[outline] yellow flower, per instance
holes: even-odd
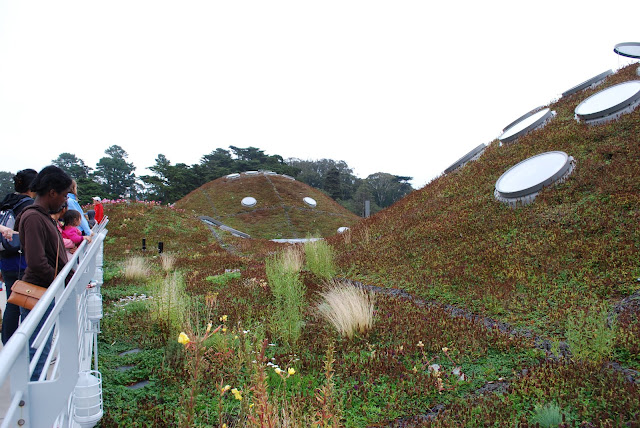
[[[280,375],[282,372],[282,370],[278,367],[277,366],[274,370],[276,374]]]
[[[221,322],[226,322],[228,318],[228,316],[226,315],[224,315],[219,318]]]
[[[236,400],[242,400],[241,390],[240,392],[237,388],[233,388],[231,391],[234,396]]]
[[[208,323],[206,331],[206,333],[209,333],[212,327],[212,323]]]
[[[448,347],[443,347],[442,350],[443,352],[447,353],[448,351]]]
[[[227,332],[227,328],[225,327],[223,327],[222,330],[223,333],[226,333]]]
[[[225,423],[223,423],[222,428],[227,428],[227,424]]]
[[[288,368],[288,375],[291,376],[295,374],[295,369],[293,368]]]
[[[231,389],[230,385],[225,385],[223,389],[224,392],[225,390],[225,392],[229,390],[230,389]]]
[[[183,332],[182,331],[179,335],[178,340],[179,343],[185,345],[186,345],[191,342],[190,341],[189,337]]]
[[[417,345],[419,347],[424,347],[424,345],[422,341],[419,341]]]

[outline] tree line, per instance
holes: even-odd
[[[80,204],[89,204],[93,195],[111,199],[125,198],[160,201],[164,203],[173,203],[204,184],[223,176],[234,173],[256,170],[266,170],[291,176],[308,185],[321,190],[357,215],[364,215],[364,201],[370,201],[371,214],[389,206],[412,191],[411,177],[379,172],[362,179],[355,176],[346,162],[329,159],[305,160],[294,158],[285,159],[279,155],[266,155],[263,150],[253,147],[241,148],[229,145],[229,150],[218,148],[203,156],[198,164],[188,165],[183,163],[173,164],[162,154],[158,154],[153,166],[147,167],[153,174],[136,176],[134,163],[128,162],[128,153],[119,145],[111,145],[93,169],[73,153],[62,153],[50,163],[60,167],[78,182]],[[2,195],[13,191],[12,172],[0,171],[0,191]]]

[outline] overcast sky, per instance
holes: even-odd
[[[270,154],[307,159],[329,158],[346,161],[360,178],[379,171],[414,177],[414,187],[421,187],[478,144],[493,141],[508,123],[537,106],[547,104],[569,88],[608,69],[616,69],[632,61],[613,53],[615,43],[640,40],[640,1],[438,1],[239,1],[64,1],[0,1],[0,170],[14,172],[23,168],[41,169],[63,152],[72,152],[92,168],[111,144],[121,145],[137,168],[137,174],[146,174],[160,152],[173,163],[194,164],[216,148],[255,146]]]

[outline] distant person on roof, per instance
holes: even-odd
[[[104,210],[103,205],[101,201],[101,197],[96,196],[92,198],[94,202],[95,220],[98,225],[102,220],[104,216]]]

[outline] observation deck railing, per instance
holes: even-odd
[[[100,317],[102,312],[100,289],[103,282],[103,242],[107,234],[106,225],[108,221],[107,217],[94,227],[91,243],[84,240],[42,297],[0,352],[0,390],[9,391],[9,397],[1,397],[7,401],[2,404],[6,411],[1,421],[0,428],[11,427],[25,428],[87,426],[74,421],[73,393],[81,373],[92,370],[97,370],[98,357],[97,336],[100,330],[100,321],[95,315],[95,302],[98,300]],[[30,380],[38,359],[51,336],[51,348],[39,379],[34,381]],[[37,349],[32,361],[29,360],[29,340],[53,301],[53,306],[32,346]],[[74,274],[65,288],[65,279],[73,269]],[[98,411],[102,414],[101,394]]]

